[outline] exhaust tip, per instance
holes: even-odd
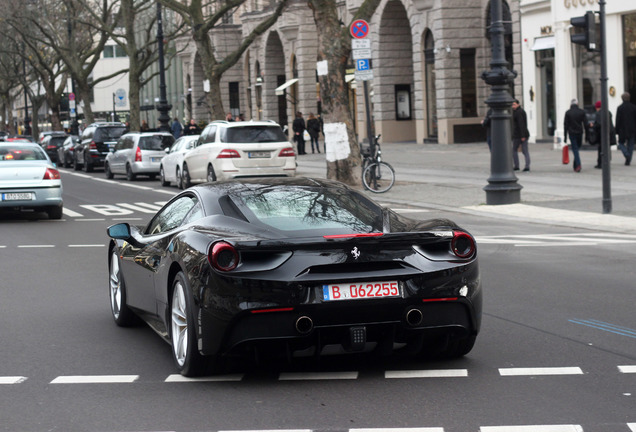
[[[416,308],[414,308],[409,310],[406,314],[405,319],[407,323],[411,326],[417,326],[421,324],[423,319],[423,314],[421,310]]]
[[[312,320],[312,319],[307,316],[301,316],[296,320],[295,327],[297,331],[301,334],[306,334],[310,333],[313,329],[314,324]]]

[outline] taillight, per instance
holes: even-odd
[[[92,140],[89,146],[89,149],[92,150],[97,150],[97,144],[93,141]]]
[[[240,158],[240,154],[236,150],[230,149],[224,149],[218,154],[217,159],[228,158]]]
[[[223,272],[227,272],[233,270],[238,266],[239,260],[239,256],[234,246],[224,241],[220,241],[211,245],[208,252],[208,262],[216,269]]]
[[[289,147],[290,148],[285,148],[281,150],[278,156],[281,157],[294,157],[295,155],[293,148]]]
[[[135,162],[142,162],[142,152],[140,148],[138,147],[137,147],[135,155]]]
[[[453,231],[453,238],[451,242],[451,250],[457,257],[462,258],[468,258],[472,256],[475,252],[476,247],[475,242],[472,236],[464,232],[460,231]]]
[[[44,175],[43,180],[57,180],[61,178],[60,175],[59,171],[56,169],[51,168],[47,168],[47,169]]]
[[[51,144],[47,145],[47,149],[49,150],[58,148],[54,145],[49,145]]]

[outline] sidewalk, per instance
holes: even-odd
[[[522,188],[520,204],[500,205],[486,205],[486,194],[482,187],[487,186],[490,173],[490,153],[485,143],[440,145],[436,144],[392,143],[382,143],[383,160],[391,164],[396,172],[396,184],[389,192],[382,194],[369,194],[377,200],[387,203],[473,214],[486,217],[522,220],[535,223],[617,232],[636,233],[636,166],[625,166],[621,151],[612,150],[611,173],[611,195],[612,213],[603,214],[602,170],[594,168],[597,155],[595,147],[585,145],[581,151],[582,170],[579,174],[573,171],[571,162],[567,165],[561,164],[561,150],[554,150],[551,143],[530,144],[531,172],[514,171]],[[298,175],[322,177],[326,175],[325,155],[321,153],[298,156]],[[520,160],[523,167],[523,157],[520,153]]]

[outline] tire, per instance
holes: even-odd
[[[108,163],[106,161],[104,168],[105,175],[107,179],[113,179],[114,177],[114,175],[110,169],[110,167]]]
[[[81,164],[78,163],[77,157],[75,154],[74,158],[73,167],[75,171],[79,171],[81,168]]]
[[[181,176],[181,189],[186,189],[190,187],[192,185],[191,182],[187,165],[184,164]]]
[[[47,208],[46,212],[48,215],[49,219],[54,220],[58,220],[62,218],[63,214],[63,206],[54,206]]]
[[[115,250],[112,250],[109,269],[109,293],[112,316],[116,324],[121,327],[128,327],[137,323],[138,319],[127,305],[127,296],[125,284],[122,277],[118,255]]]
[[[176,170],[176,183],[178,188],[181,189],[182,189],[182,186],[181,175],[179,167],[177,167]]]
[[[63,163],[64,168],[68,168],[72,165],[71,164],[68,159],[66,155],[64,155],[64,165]]]
[[[170,184],[170,182],[165,180],[165,177],[164,168],[162,164],[160,167],[160,174],[159,172],[160,178],[161,186],[169,186]]]
[[[389,190],[393,185],[395,181],[395,173],[392,167],[387,162],[381,162],[377,163],[372,163],[365,168],[362,174],[362,178],[365,188],[374,193],[383,193]]]
[[[207,182],[215,182],[217,179],[215,174],[214,169],[212,165],[208,165],[207,173],[207,177],[206,178]]]
[[[84,164],[83,167],[84,171],[88,173],[93,171],[93,166],[89,164],[88,158],[89,157],[85,156],[84,160]]]
[[[190,377],[198,376],[204,374],[205,370],[205,364],[204,357],[199,353],[198,348],[192,296],[191,290],[183,272],[178,272],[172,285],[172,293],[170,305],[170,336],[173,358],[178,369],[182,375]]]
[[[132,172],[132,169],[129,163],[126,166],[126,177],[128,181],[133,181],[136,179],[136,175]]]

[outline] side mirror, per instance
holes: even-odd
[[[169,154],[170,152],[170,147],[166,147],[164,150],[166,154]]]
[[[143,245],[135,236],[138,232],[137,228],[132,227],[127,223],[120,223],[111,226],[107,228],[107,232],[108,236],[114,239],[122,240],[126,241],[135,247],[142,247]]]

